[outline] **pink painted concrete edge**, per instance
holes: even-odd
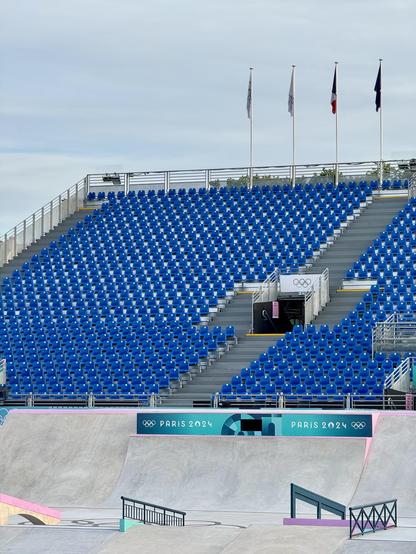
[[[332,527],[349,527],[349,520],[333,519],[323,519],[301,518],[283,518],[283,525],[290,525],[309,526]]]
[[[0,503],[3,503],[14,506],[21,509],[39,513],[40,514],[56,518],[61,520],[61,512],[50,508],[46,506],[29,502],[15,497],[0,493]]]

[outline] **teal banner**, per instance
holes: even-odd
[[[261,413],[257,414],[221,412],[207,412],[203,413],[195,412],[138,412],[137,417],[137,434],[154,435],[174,435],[239,436],[326,437],[372,437],[372,416],[367,414],[289,413]]]

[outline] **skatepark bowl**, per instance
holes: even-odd
[[[100,554],[137,553],[277,553],[328,553],[416,552],[416,519],[415,464],[408,462],[415,458],[416,417],[413,412],[368,413],[372,420],[372,436],[258,436],[254,433],[229,435],[137,434],[138,417],[163,417],[167,410],[156,409],[14,409],[9,411],[0,430],[0,493],[50,510],[61,518],[56,525],[37,525],[21,515],[11,515],[0,529],[0,554],[47,553],[89,553]],[[312,505],[297,501],[297,518],[307,525],[283,525],[283,519],[290,516],[290,483],[295,483],[348,507],[398,498],[398,527],[357,536],[350,541],[348,527],[312,525],[317,511]],[[184,526],[138,525],[125,532],[119,532],[122,496],[187,513]],[[233,413],[225,410],[206,410],[203,416],[230,417]],[[287,410],[269,410],[276,419],[287,415]],[[183,415],[184,410],[169,410],[169,414]],[[322,518],[337,520],[337,516],[327,513]],[[355,416],[351,410],[340,415]]]

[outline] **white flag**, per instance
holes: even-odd
[[[291,117],[294,117],[294,104],[295,100],[294,95],[294,68],[292,68],[292,72],[290,84],[288,99],[288,112],[290,113]]]
[[[247,98],[247,114],[249,119],[251,119],[252,113],[252,75],[250,71],[250,76],[249,80]]]

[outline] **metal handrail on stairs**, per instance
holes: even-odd
[[[386,377],[384,384],[384,389],[393,389],[401,391],[406,392],[410,390],[410,379],[411,371],[414,366],[416,362],[416,359],[412,357],[407,357],[397,366],[393,372]]]

